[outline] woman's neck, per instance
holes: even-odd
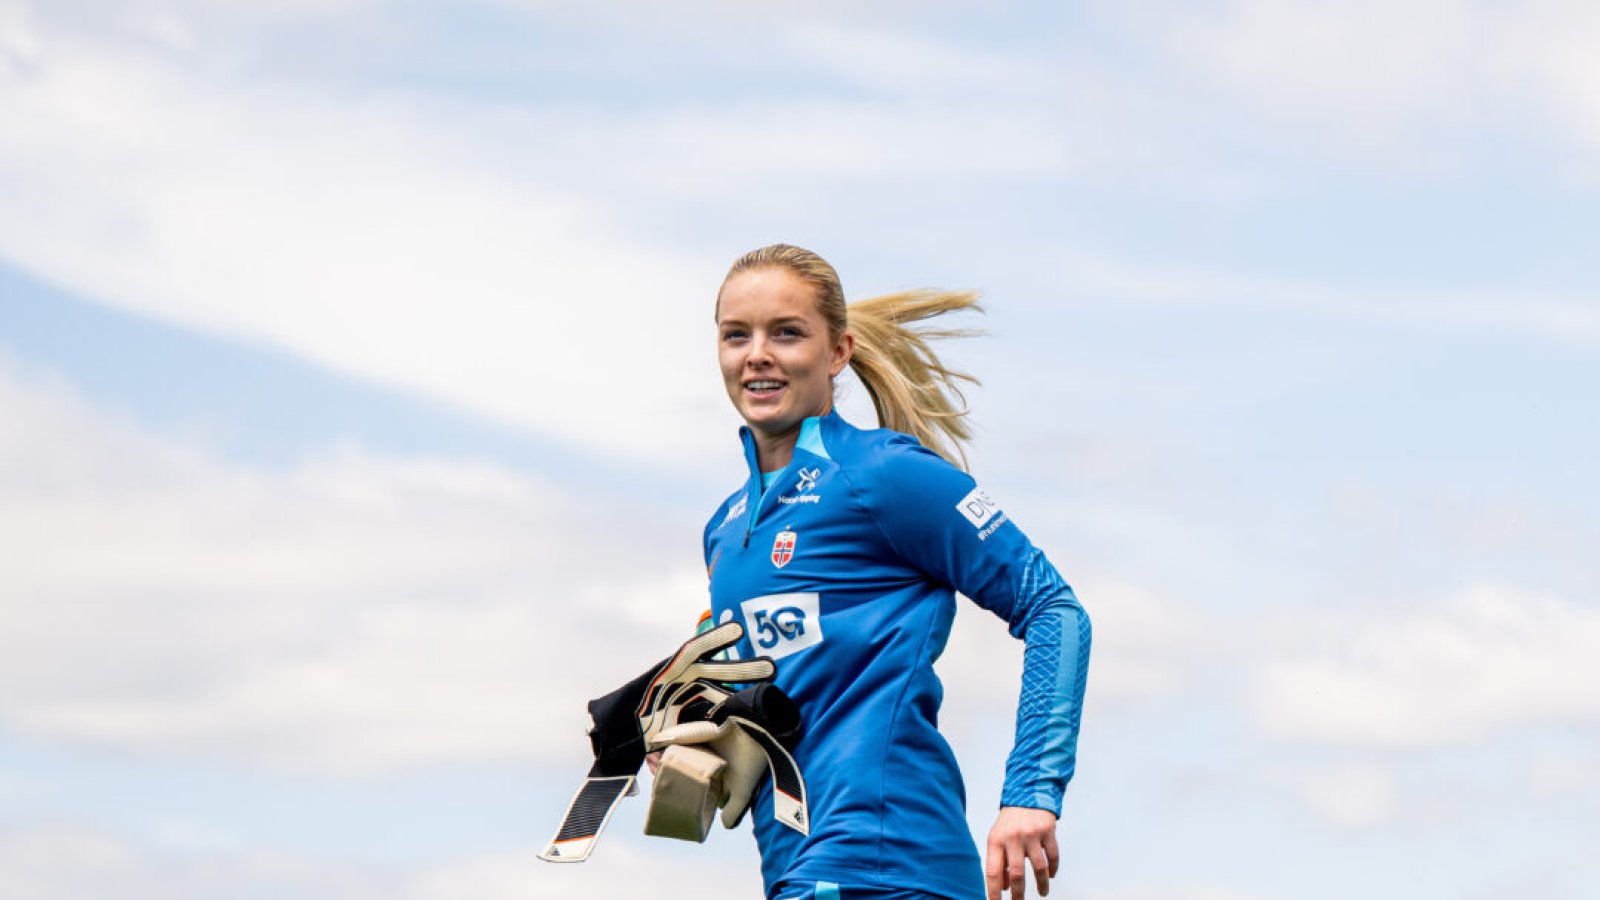
[[[791,460],[798,438],[800,425],[791,430],[772,435],[752,430],[755,442],[758,467],[763,472],[774,472],[787,466]]]
[[[758,467],[764,472],[778,471],[790,463],[801,432],[807,419],[824,417],[832,412],[833,407],[831,401],[827,407],[820,411],[801,419],[791,427],[778,432],[766,432],[751,427],[751,431],[756,445]]]

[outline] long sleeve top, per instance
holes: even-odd
[[[1089,620],[1067,583],[1002,510],[966,474],[909,437],[889,430],[861,430],[832,413],[804,421],[790,464],[763,480],[749,430],[741,431],[750,477],[713,514],[703,536],[714,619],[744,624],[740,656],[770,656],[777,662],[777,683],[799,704],[807,730],[793,752],[807,781],[810,834],[801,834],[774,821],[770,786],[758,789],[751,811],[769,898],[789,879],[920,890],[951,897],[983,896],[982,872],[965,817],[965,793],[954,755],[936,727],[943,688],[932,666],[949,638],[957,591],[1004,619],[1026,648],[1014,746],[1008,761],[1001,805],[1042,808],[1058,814],[1075,759],[1090,640]]]

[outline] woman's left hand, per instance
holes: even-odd
[[[1020,807],[1002,807],[988,837],[985,868],[988,900],[999,900],[1003,891],[1010,889],[1012,900],[1022,900],[1026,895],[1026,867],[1033,868],[1039,896],[1048,895],[1050,879],[1057,875],[1059,856],[1055,832],[1058,817],[1045,810]]]

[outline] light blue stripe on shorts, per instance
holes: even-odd
[[[840,888],[838,884],[830,882],[820,881],[812,883],[809,892],[789,895],[789,890],[782,891],[777,900],[841,900]]]
[[[823,881],[811,882],[798,881],[789,883],[777,893],[775,900],[940,900],[932,895],[910,890],[843,886],[836,883]]]

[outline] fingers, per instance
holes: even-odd
[[[1003,893],[1009,892],[1011,900],[1025,900],[1027,889],[1027,870],[1032,869],[1039,897],[1048,895],[1051,881],[1059,871],[1060,857],[1055,834],[1056,817],[1050,812],[1028,808],[1003,807],[990,833],[986,848],[985,874],[989,900],[1000,900]]]
[[[987,900],[1000,900],[1003,889],[1003,882],[1002,878],[1006,863],[1006,854],[1004,845],[995,841],[992,835],[986,849],[985,870],[985,875],[987,894]]]
[[[992,835],[987,849],[985,871],[988,900],[999,900],[1004,892],[1009,891],[1012,900],[1022,900],[1026,893],[1026,855],[1019,841],[1014,839],[1002,840]]]
[[[1038,843],[1031,843],[1027,849],[1028,859],[1034,872],[1036,887],[1041,898],[1049,894],[1050,880],[1054,873],[1048,859],[1045,847]]]
[[[1012,845],[1007,848],[1007,871],[1011,900],[1022,900],[1026,895],[1026,857],[1020,846]]]
[[[660,767],[662,753],[660,750],[647,754],[645,760],[651,774],[653,776],[657,775]]]
[[[1051,855],[1044,844],[1031,836],[1025,835],[990,846],[989,885],[991,898],[997,900],[1002,890],[1009,890],[1011,900],[1023,900],[1027,893],[1027,872],[1031,867],[1038,895],[1043,898],[1049,894],[1050,882],[1056,871]]]

